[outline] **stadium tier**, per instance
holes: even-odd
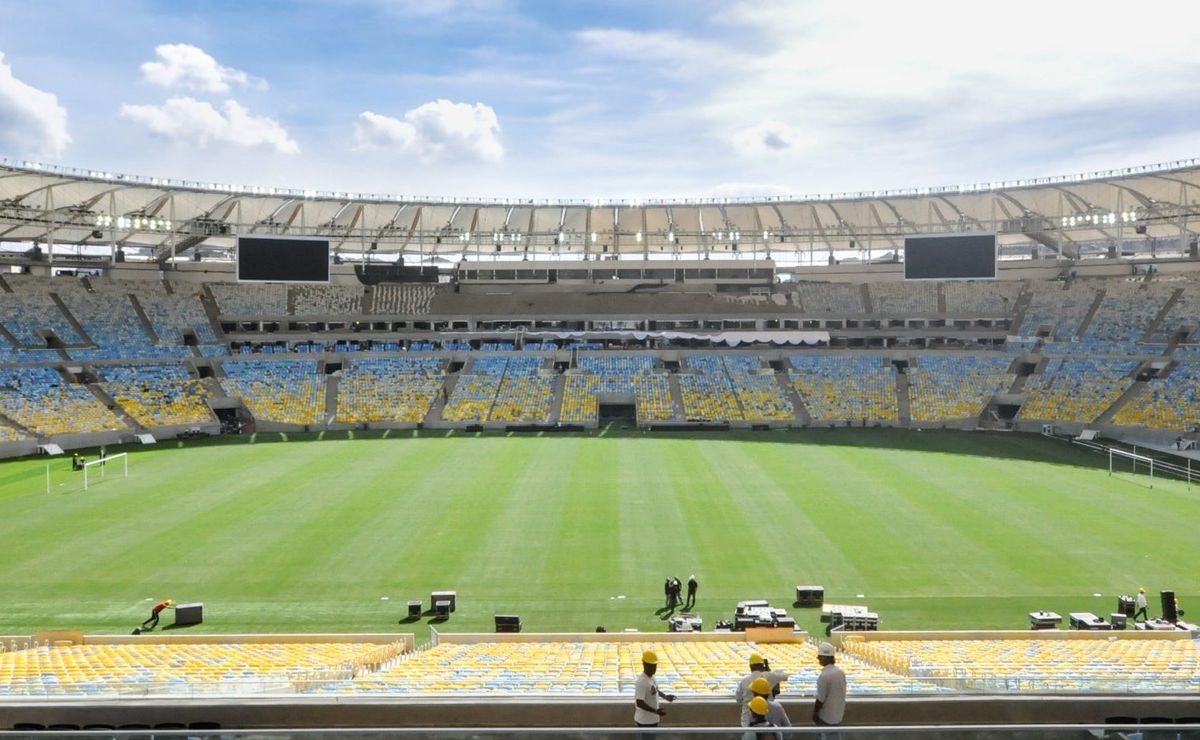
[[[203,381],[191,378],[184,367],[177,365],[144,364],[123,366],[106,366],[102,370],[105,381],[100,385],[122,408],[136,422],[148,428],[208,423],[217,421],[206,401],[213,391]]]
[[[75,425],[58,400],[33,415],[10,398],[4,441],[143,426],[158,428],[213,421],[212,398],[240,399],[251,419],[262,423],[328,428],[341,424],[598,424],[604,403],[617,415],[632,407],[637,423],[762,425],[895,424],[1000,424],[994,403],[1016,408],[1015,423],[1105,424],[1187,434],[1200,424],[1187,384],[1200,353],[1187,339],[1198,323],[1193,311],[1200,283],[1189,276],[969,282],[796,283],[789,292],[755,296],[762,311],[817,317],[795,321],[798,330],[822,329],[830,346],[800,351],[753,340],[748,347],[696,346],[696,339],[523,340],[501,321],[491,337],[480,319],[455,320],[457,332],[448,336],[449,321],[365,320],[374,315],[427,311],[435,296],[453,311],[460,294],[429,284],[295,285],[9,275],[0,282],[0,364],[49,370],[47,378],[80,372],[65,363],[85,363],[81,381],[101,381],[94,393],[72,381],[74,404],[103,406],[112,396],[118,414],[87,410]],[[230,345],[236,358],[276,355],[283,363],[226,361],[209,372],[210,360],[228,357]],[[966,341],[941,338],[942,333],[978,331],[988,337]],[[738,321],[743,343],[767,326]],[[475,359],[453,365],[448,353],[471,352]],[[528,305],[537,307],[542,292],[532,291]],[[285,327],[279,317],[307,317]],[[219,386],[198,381],[215,372]]]
[[[34,434],[48,437],[57,435],[122,430],[127,428],[126,424],[104,405],[85,386],[67,382],[55,369],[44,367],[26,367],[0,370],[0,413]]]
[[[1007,357],[979,357],[961,356],[941,357],[934,355],[925,355],[909,371],[911,417],[914,422],[932,422],[976,418],[995,394],[1005,392],[1011,385],[1015,377],[1007,372],[1012,360]]]
[[[811,696],[820,671],[815,644],[807,642],[761,644],[703,638],[666,642],[651,638],[615,642],[544,638],[534,641],[512,642],[473,641],[440,643],[421,650],[406,650],[403,643],[278,641],[213,643],[104,643],[45,645],[0,652],[0,697],[163,696],[329,694],[357,696],[516,698],[529,696],[602,697],[632,696],[645,649],[658,654],[658,684],[686,698],[730,698],[745,673],[748,655],[756,653],[790,676],[780,686],[780,701],[802,701]],[[1200,654],[1193,640],[1173,638],[1120,639],[1097,635],[1092,639],[1035,639],[1024,635],[957,638],[951,635],[880,634],[867,637],[851,634],[841,636],[838,663],[845,672],[850,696],[974,693],[1124,692],[1128,693],[1193,692],[1200,686]]]
[[[1164,429],[1186,430],[1200,423],[1200,363],[1177,364],[1165,378],[1159,377],[1148,381],[1140,393],[1118,410],[1113,420],[1118,425]]]
[[[914,678],[934,679],[951,689],[974,691],[1150,692],[1173,691],[1193,692],[1200,688],[1200,654],[1193,639],[1108,640],[1104,639],[1071,640],[1053,639],[924,639],[920,637],[866,640],[853,634],[842,641],[843,651],[865,662]]]
[[[898,407],[895,371],[885,357],[876,355],[859,357],[791,355],[789,359],[793,369],[789,374],[794,388],[800,395],[813,419],[822,421],[873,422],[898,420]]]
[[[431,357],[413,358],[385,358],[357,359],[347,368],[342,371],[338,387],[338,421],[353,423],[386,422],[415,423],[422,422],[444,387],[444,361]]]
[[[317,361],[287,360],[230,360],[222,364],[226,377],[220,381],[228,396],[241,398],[257,418],[280,423],[299,425],[313,425],[321,422],[325,408],[325,379],[317,373],[318,365]]]
[[[1063,358],[1050,360],[1041,374],[1029,378],[1023,388],[1029,398],[1021,408],[1020,416],[1029,419],[1087,423],[1095,420],[1133,384],[1134,380],[1130,375],[1139,363],[1125,360],[1080,360]]]
[[[0,697],[166,694],[224,694],[245,695],[294,692],[315,680],[348,677],[364,666],[383,662],[400,653],[402,646],[349,642],[327,643],[301,642],[248,642],[221,644],[96,644],[45,646],[0,652]]]

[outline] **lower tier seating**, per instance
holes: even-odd
[[[322,420],[325,406],[323,377],[317,374],[318,362],[299,360],[238,360],[232,359],[222,364],[227,377],[220,382],[229,396],[241,398],[257,419],[274,422],[301,425],[314,425]]]
[[[1005,392],[1015,378],[1007,372],[1012,358],[1006,357],[921,356],[909,371],[909,385],[911,417],[914,422],[950,421],[977,417],[994,394]]]
[[[65,382],[58,372],[51,368],[41,367],[24,367],[0,370],[0,413],[34,433],[41,436],[123,430],[129,427],[103,404],[85,386]]]
[[[795,370],[789,374],[794,388],[800,395],[813,419],[821,421],[897,421],[898,413],[894,369],[881,356],[827,356],[793,355],[789,359]]]

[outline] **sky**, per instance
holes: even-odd
[[[130,0],[0,3],[0,156],[122,173],[222,183],[417,196],[612,199],[795,195],[959,184],[1069,174],[1196,157],[1200,152],[1200,58],[1184,29],[1200,28],[1200,2],[1165,0],[1148,17],[1134,6],[1105,0],[922,1],[592,0],[387,0],[158,2]]]

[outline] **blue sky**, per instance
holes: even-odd
[[[963,183],[1061,174],[1195,157],[1200,151],[1200,56],[1170,28],[1200,28],[1200,2],[1161,2],[1150,21],[1122,2],[1010,2],[1001,5],[954,2],[800,2],[427,0],[423,2],[84,2],[21,3],[2,1],[0,14],[0,155],[135,174],[242,184],[385,193],[504,197],[617,198],[796,194]]]

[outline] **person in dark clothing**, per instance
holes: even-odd
[[[672,578],[666,577],[664,584],[664,588],[665,602],[664,609],[669,609],[673,608],[672,599]]]
[[[145,631],[151,630],[158,625],[161,612],[167,609],[174,609],[174,603],[172,599],[167,599],[156,604],[152,609],[151,616],[142,623],[141,629]]]
[[[685,609],[690,609],[695,606],[696,596],[698,586],[698,582],[694,574],[692,574],[687,581],[687,596],[685,604]]]

